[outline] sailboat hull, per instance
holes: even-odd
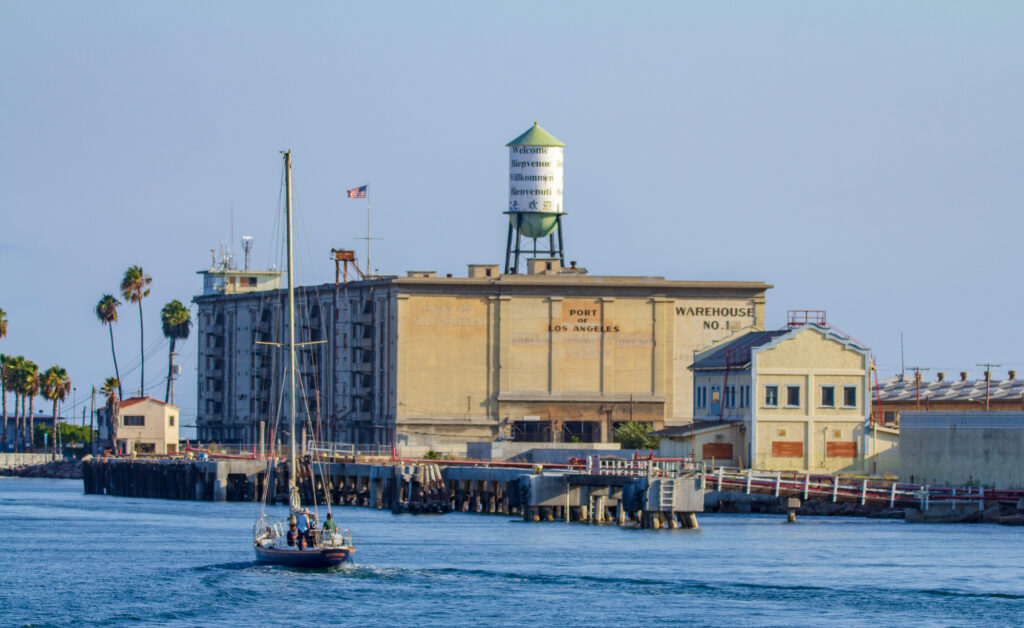
[[[352,562],[354,550],[350,548],[317,548],[301,550],[267,548],[255,546],[256,562],[263,564],[274,564],[291,567],[306,568],[317,568],[337,566]]]

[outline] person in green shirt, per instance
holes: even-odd
[[[327,518],[323,525],[323,531],[333,533],[337,530],[337,525],[333,518],[332,513],[327,513]]]

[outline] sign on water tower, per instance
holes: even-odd
[[[510,221],[506,259],[506,273],[518,271],[519,260],[522,253],[560,259],[564,266],[564,253],[562,245],[561,222],[563,212],[563,180],[564,144],[542,128],[535,122],[533,126],[508,144],[509,152],[509,202],[507,211]],[[533,240],[532,248],[523,248],[521,240],[524,236]],[[547,248],[536,240],[548,237]],[[558,232],[558,245],[555,244],[555,231]]]

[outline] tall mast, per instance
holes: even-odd
[[[290,151],[283,151],[285,160],[287,236],[288,277],[289,339],[288,343],[289,353],[289,370],[290,378],[289,401],[290,435],[289,484],[289,500],[291,508],[298,508],[300,504],[297,482],[296,441],[296,401],[295,397],[296,383],[295,330],[294,283],[292,233],[292,194],[291,171],[291,156]]]

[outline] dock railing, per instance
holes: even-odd
[[[589,456],[586,470],[581,472],[593,474],[634,477],[646,477],[650,476],[667,477],[677,477],[685,475],[693,475],[704,471],[703,463],[689,459],[649,459],[627,460],[603,458],[596,456]]]
[[[984,509],[986,502],[1009,501],[1024,498],[1024,490],[999,490],[979,486],[941,487],[900,483],[894,480],[833,475],[821,475],[787,472],[767,472],[744,469],[718,467],[704,473],[705,490],[711,490],[766,494],[778,496],[824,499],[832,501],[853,501],[862,504],[887,505],[892,508],[909,506],[927,510],[932,503],[942,502],[957,503],[977,503],[980,510]]]

